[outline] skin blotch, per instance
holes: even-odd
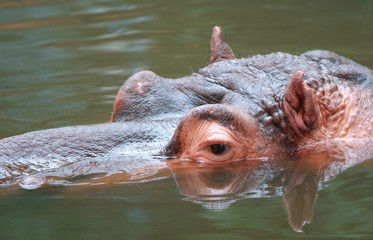
[[[257,152],[259,152],[265,149],[265,148],[258,145],[256,146],[257,148]]]

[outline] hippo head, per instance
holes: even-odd
[[[243,159],[256,159],[271,158],[282,159],[294,156],[300,148],[320,141],[324,138],[348,136],[349,132],[335,127],[345,124],[343,113],[348,107],[348,103],[338,81],[349,77],[353,71],[355,79],[347,79],[355,82],[366,75],[366,69],[352,61],[330,52],[317,50],[308,52],[298,56],[282,53],[254,56],[237,60],[231,48],[223,41],[220,27],[214,27],[212,36],[210,65],[187,77],[176,79],[162,78],[149,71],[143,71],[134,75],[127,80],[116,97],[112,119],[113,123],[133,120],[175,118],[181,119],[164,153],[169,156],[212,163]],[[338,130],[330,132],[330,128]]]
[[[167,147],[168,155],[175,155],[182,159],[191,159],[202,162],[215,163],[229,160],[274,158],[279,159],[286,158],[294,154],[298,143],[306,138],[317,126],[318,110],[313,92],[303,83],[303,72],[297,71],[293,75],[284,94],[278,95],[270,90],[256,89],[256,85],[260,89],[260,84],[247,84],[248,92],[240,97],[240,92],[236,92],[232,99],[228,94],[222,99],[221,103],[203,105],[192,109],[180,122],[170,143]],[[270,94],[274,97],[266,102],[256,94]]]

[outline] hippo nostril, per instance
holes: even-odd
[[[229,146],[222,144],[212,144],[214,145],[210,145],[210,149],[213,154],[217,155],[221,155],[227,152],[230,148]]]

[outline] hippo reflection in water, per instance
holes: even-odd
[[[129,78],[118,92],[115,100],[111,123],[86,126],[76,126],[32,132],[0,140],[0,176],[3,186],[18,184],[25,188],[35,188],[48,183],[74,184],[74,177],[95,174],[95,178],[78,182],[98,183],[127,182],[168,176],[170,168],[181,192],[189,200],[200,203],[207,208],[222,209],[238,199],[264,193],[263,186],[271,186],[282,191],[266,194],[283,195],[291,226],[300,232],[303,225],[311,221],[319,183],[334,177],[341,171],[373,156],[373,122],[372,118],[373,86],[372,70],[331,52],[316,50],[296,56],[284,53],[275,53],[237,59],[230,48],[222,39],[221,28],[214,27],[211,43],[211,64],[188,77],[177,79],[162,78],[149,71],[142,71]]]

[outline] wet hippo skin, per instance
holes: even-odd
[[[33,132],[0,140],[0,179],[10,178],[24,173],[28,174],[42,170],[59,167],[85,159],[110,156],[115,157],[118,152],[140,153],[139,149],[144,149],[150,154],[156,154],[214,164],[233,160],[248,159],[266,159],[277,160],[298,158],[316,146],[320,152],[324,143],[331,141],[347,142],[351,149],[362,149],[362,159],[373,156],[369,149],[372,145],[373,125],[372,115],[373,83],[372,70],[331,52],[318,50],[310,51],[297,56],[281,52],[238,59],[228,45],[223,41],[220,27],[215,27],[212,36],[210,65],[189,76],[177,79],[163,78],[150,71],[142,71],[130,77],[119,90],[115,100],[111,123],[85,126],[77,126]],[[344,157],[345,152],[335,153],[334,158]]]
[[[165,150],[166,155],[212,163],[236,159],[260,158],[285,159],[297,155],[301,149],[322,142],[338,139],[364,139],[372,137],[372,101],[373,87],[372,71],[350,60],[328,51],[315,50],[296,56],[284,53],[276,53],[254,56],[247,58],[237,59],[227,44],[223,42],[220,28],[215,26],[211,42],[212,49],[211,64],[191,76],[179,79],[168,79],[162,78],[151,72],[146,71],[133,75],[120,90],[116,99],[112,119],[114,121],[123,121],[152,118],[158,115],[174,113],[184,116]]]

